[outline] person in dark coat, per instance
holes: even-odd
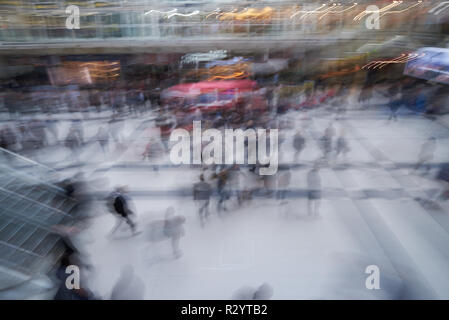
[[[330,157],[333,149],[333,145],[335,133],[335,129],[331,123],[326,129],[324,134],[321,138],[321,145],[323,152],[323,157],[326,161],[330,160]]]
[[[301,152],[304,148],[305,144],[305,139],[299,130],[295,135],[293,141],[293,146],[295,150],[294,158],[294,162],[298,162],[297,161]]]
[[[200,176],[200,181],[194,184],[193,189],[193,196],[194,200],[198,207],[198,213],[200,220],[201,226],[204,227],[205,221],[209,215],[209,208],[210,198],[212,191],[211,185],[204,181],[204,176],[202,173]]]
[[[388,93],[387,96],[390,100],[388,104],[390,111],[389,121],[392,120],[397,121],[397,113],[400,107],[404,104],[402,88],[399,87],[395,84],[388,89]]]
[[[65,141],[65,146],[71,150],[73,158],[77,161],[79,161],[79,153],[81,145],[81,142],[78,135],[76,131],[73,127],[71,127]]]
[[[358,100],[359,103],[362,108],[367,108],[370,106],[370,102],[372,98],[373,94],[373,89],[372,85],[368,84],[366,84],[361,90],[359,95]]]
[[[225,205],[225,201],[229,199],[228,189],[227,191],[226,186],[229,174],[228,170],[222,170],[221,172],[217,174],[217,190],[219,195],[219,199],[217,205],[217,210],[220,215],[222,211],[222,210],[227,211],[227,209]]]
[[[130,207],[130,198],[126,195],[127,191],[125,187],[118,187],[113,193],[110,197],[109,201],[112,201],[112,208],[111,208],[118,218],[118,222],[114,228],[109,235],[113,235],[118,229],[124,220],[128,225],[129,225],[133,234],[136,234],[136,225],[134,221],[130,218],[134,213]]]
[[[336,156],[337,158],[341,155],[344,160],[346,160],[346,156],[347,154],[350,150],[347,139],[346,140],[345,133],[345,132],[342,128],[340,135],[337,139],[336,144]]]
[[[321,180],[319,174],[319,169],[318,165],[314,165],[313,169],[309,171],[307,175],[308,195],[308,212],[309,216],[319,216],[319,207],[321,195]]]
[[[61,225],[56,225],[52,227],[54,232],[60,236],[60,240],[64,249],[59,265],[56,271],[56,276],[59,280],[59,287],[53,299],[56,300],[91,300],[98,299],[91,290],[84,285],[85,274],[92,269],[92,265],[86,260],[87,256],[83,255],[72,240],[72,237],[81,231],[78,228],[73,226],[69,227]],[[78,267],[80,279],[78,289],[77,287],[71,288],[67,287],[67,281],[71,273],[67,271],[69,266],[74,266]]]

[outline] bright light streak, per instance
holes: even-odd
[[[389,60],[382,60],[372,61],[362,67],[362,69],[371,69],[373,70],[382,68],[389,64],[397,64],[406,63],[410,61],[424,56],[425,54],[426,53],[420,54],[422,55],[416,53],[413,53],[409,54],[402,54],[399,56],[393,59]]]
[[[214,15],[218,15],[219,14],[221,10],[220,8],[217,8],[211,12],[207,15],[206,14],[206,18],[207,20],[210,16]]]
[[[449,8],[449,1],[446,1],[439,4],[427,12],[432,13],[435,15],[437,15],[442,12],[448,8]],[[441,9],[437,10],[437,9],[441,7]]]
[[[381,13],[391,9],[392,8],[393,8],[400,5],[403,2],[401,1],[392,1],[394,2],[378,10],[380,11],[377,12]],[[354,21],[360,20],[364,17],[370,13],[375,13],[378,11],[372,11],[364,10],[353,18]]]
[[[244,78],[248,76],[247,72],[243,71],[239,72],[236,72],[231,75],[223,76],[218,75],[210,77],[207,81],[222,80],[237,79]]]
[[[398,13],[402,13],[409,10],[414,7],[421,5],[422,1],[420,0],[416,3],[417,4],[411,5],[411,6],[407,8],[402,10],[390,11],[384,13],[378,16],[380,17],[376,18],[378,19],[383,16],[387,14]]]
[[[169,19],[173,17],[174,16],[178,16],[187,17],[199,14],[201,12],[198,10],[196,10],[192,12],[187,14],[177,13],[172,13],[167,16],[167,19]]]
[[[297,14],[302,13],[306,13],[321,12],[319,11],[318,10],[326,6],[326,4],[324,4],[314,10],[310,11],[305,11],[301,10],[296,12],[290,16],[290,19],[294,18]]]
[[[340,14],[349,10],[350,10],[358,5],[358,3],[354,3],[353,5],[345,9],[338,11],[330,11],[326,13],[319,17],[319,21],[320,20],[323,18],[328,14]],[[338,6],[341,6],[341,4],[338,4]]]
[[[175,9],[173,9],[169,11],[165,12],[157,10],[151,10],[145,13],[144,15],[147,15],[153,13],[169,14],[172,13],[177,12],[177,11],[176,7]]]
[[[311,11],[304,14],[299,18],[300,20],[304,18],[313,13],[325,13],[331,10],[332,8],[333,7],[337,5],[335,3],[333,6],[321,11],[317,10],[315,11]]]

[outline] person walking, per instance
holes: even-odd
[[[96,137],[99,144],[105,156],[109,151],[109,133],[104,127],[100,127],[97,133]]]
[[[316,163],[313,168],[309,171],[307,175],[308,195],[308,216],[315,217],[319,216],[319,209],[321,194],[321,181],[319,173],[319,167]]]
[[[291,179],[291,172],[289,168],[287,168],[278,173],[277,178],[277,189],[276,197],[279,201],[281,205],[286,203],[285,199],[286,199],[287,194]]]
[[[359,105],[360,105],[362,109],[367,109],[370,107],[370,103],[373,96],[373,86],[369,84],[365,84],[361,90],[358,99]]]
[[[298,160],[300,154],[304,148],[305,144],[305,139],[299,130],[298,130],[293,139],[293,146],[295,150],[294,159],[295,164]]]
[[[47,132],[49,132],[52,136],[54,145],[55,143],[56,145],[59,141],[58,130],[58,122],[57,120],[53,118],[51,114],[49,114],[48,113],[47,118],[45,121]]]
[[[217,174],[217,190],[219,195],[219,199],[217,205],[217,211],[220,216],[221,216],[222,210],[227,211],[227,209],[225,205],[225,201],[229,198],[228,191],[226,187],[226,186],[227,181],[229,173],[226,169],[221,171],[221,172]]]
[[[135,213],[130,209],[131,203],[130,205],[131,200],[129,196],[127,195],[128,191],[125,187],[119,187],[111,194],[109,201],[112,201],[112,210],[116,215],[118,219],[116,225],[111,232],[110,235],[111,236],[116,232],[124,220],[129,225],[131,230],[134,235],[136,234],[136,226],[135,222],[130,218]]]
[[[165,219],[164,228],[164,232],[165,236],[169,238],[171,241],[172,250],[174,258],[177,259],[182,256],[182,252],[179,246],[180,238],[185,235],[184,225],[185,221],[185,216],[176,216],[175,211],[173,207],[169,207],[166,212]]]
[[[81,144],[84,144],[84,131],[83,124],[82,120],[79,119],[72,121],[71,129],[72,127],[76,133]]]
[[[143,160],[147,160],[153,162],[153,171],[157,173],[159,172],[159,163],[157,163],[164,154],[166,150],[165,151],[165,147],[160,140],[160,139],[153,137],[151,137],[149,142],[148,142],[142,155]]]
[[[323,157],[327,162],[328,160],[329,162],[333,147],[333,141],[335,134],[335,129],[332,124],[331,122],[328,127],[326,129],[323,136],[322,135],[321,141],[323,152]]]
[[[211,185],[204,181],[204,176],[202,173],[200,176],[200,181],[194,184],[193,189],[193,196],[194,200],[197,205],[198,209],[198,215],[200,219],[201,227],[204,227],[206,219],[208,218],[210,212],[209,211],[210,198],[212,191]]]
[[[399,109],[402,105],[403,103],[403,99],[401,89],[396,86],[398,85],[392,85],[388,90],[388,95],[390,99],[388,106],[390,110],[390,115],[388,120],[390,121],[392,120],[397,121],[397,113]]]
[[[71,150],[71,157],[75,159],[76,162],[79,162],[79,153],[81,145],[81,142],[75,128],[71,127],[67,136],[65,140],[65,146],[69,149]]]
[[[347,154],[350,150],[347,139],[346,140],[345,133],[345,132],[342,128],[340,135],[337,139],[336,144],[336,158],[337,158],[341,155],[344,161],[346,160]]]

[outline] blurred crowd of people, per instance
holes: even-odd
[[[65,120],[57,119],[58,113],[45,115],[45,120],[37,116],[28,120],[11,117],[11,121],[1,124],[0,146],[9,151],[31,156],[33,150],[41,150],[53,146],[61,146],[68,149],[72,160],[79,162],[82,148],[88,143],[96,143],[105,157],[110,155],[112,141],[116,146],[125,143],[122,130],[125,118],[146,115],[151,110],[152,117],[151,123],[159,132],[150,137],[140,154],[142,161],[150,161],[168,154],[170,149],[169,136],[173,129],[181,127],[191,131],[193,120],[201,121],[203,128],[228,129],[281,129],[279,149],[289,141],[293,155],[292,159],[282,164],[280,172],[272,176],[258,175],[261,164],[247,165],[201,165],[197,179],[192,186],[192,197],[196,207],[199,224],[204,229],[214,214],[223,219],[239,208],[251,206],[253,199],[258,196],[274,198],[280,208],[289,203],[291,188],[295,183],[292,177],[292,166],[301,165],[304,151],[307,145],[317,143],[321,154],[307,170],[306,183],[307,215],[311,218],[319,217],[322,188],[321,169],[336,163],[347,163],[351,147],[344,128],[337,130],[334,124],[345,117],[350,97],[356,92],[358,107],[362,109],[374,108],[377,103],[373,96],[378,93],[387,99],[387,106],[390,111],[388,120],[398,121],[398,108],[406,107],[416,114],[435,115],[441,108],[442,96],[446,89],[435,88],[427,84],[406,79],[398,83],[367,84],[359,87],[351,83],[337,85],[318,83],[312,91],[305,91],[293,98],[281,97],[282,85],[270,86],[242,99],[235,99],[235,104],[228,108],[209,110],[196,108],[183,99],[165,101],[157,97],[148,95],[142,90],[92,91],[87,104],[81,99],[77,107],[71,106],[68,111],[81,111],[90,112],[86,105],[94,107],[93,112],[99,114],[105,109],[111,111],[101,119],[97,132],[91,139],[86,139],[85,132],[86,123],[82,118]],[[145,287],[142,280],[136,275],[132,266],[127,265],[123,270],[109,297],[101,297],[90,291],[84,279],[80,290],[67,290],[64,286],[67,266],[75,264],[84,270],[82,274],[89,274],[93,269],[88,257],[73,238],[89,226],[89,212],[94,199],[83,176],[79,175],[62,183],[69,197],[76,199],[78,204],[74,214],[78,222],[72,227],[55,226],[55,231],[61,235],[65,246],[65,252],[57,274],[61,281],[61,286],[56,299],[93,299],[100,298],[123,299],[139,299],[144,297]],[[153,221],[147,226],[140,225],[128,186],[117,186],[106,198],[106,209],[116,218],[116,224],[110,234],[111,239],[125,223],[132,237],[144,232],[150,242],[166,241],[170,243],[172,257],[177,260],[182,256],[181,241],[185,234],[185,216],[177,214],[172,206],[167,208],[163,219]],[[313,139],[307,135],[307,122],[301,129],[281,115],[291,110],[308,110],[322,106],[332,110],[334,119]],[[432,136],[422,145],[413,170],[429,174],[438,139]],[[244,288],[237,291],[235,296],[247,299],[270,298],[273,290],[267,283],[257,288]],[[294,129],[293,139],[286,139],[282,133],[283,129]],[[68,129],[62,133],[58,124],[62,121],[69,122]],[[445,174],[438,175],[444,180]]]

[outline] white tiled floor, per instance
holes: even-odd
[[[405,196],[397,198],[353,199],[341,196],[321,200],[321,218],[313,219],[306,217],[307,203],[305,198],[290,198],[287,205],[280,206],[276,200],[256,198],[249,206],[234,210],[222,221],[215,213],[216,200],[211,203],[213,215],[205,229],[200,228],[195,206],[191,197],[160,196],[135,196],[134,201],[138,214],[139,228],[144,231],[141,235],[112,240],[105,238],[114,223],[114,218],[106,212],[95,219],[89,233],[93,241],[86,245],[86,250],[91,256],[96,271],[89,280],[91,289],[107,299],[123,265],[131,263],[146,285],[145,299],[228,299],[239,288],[245,285],[257,286],[266,281],[274,288],[274,299],[323,298],[396,298],[401,286],[417,287],[424,286],[438,298],[449,298],[449,276],[448,233],[413,197],[418,196],[426,198],[425,189],[440,188],[440,184],[429,177],[418,176],[406,169],[391,168],[396,163],[415,163],[421,144],[430,136],[435,135],[439,139],[434,161],[438,163],[449,159],[448,137],[449,129],[436,122],[417,116],[400,116],[399,121],[387,123],[388,114],[380,109],[376,111],[359,111],[348,109],[345,121],[334,121],[337,132],[344,127],[351,149],[348,158],[349,167],[345,170],[336,170],[328,166],[320,171],[323,188],[345,191],[377,190],[385,192],[391,189],[403,190]],[[128,148],[124,154],[109,159],[95,175],[104,177],[110,182],[98,188],[106,192],[114,185],[127,184],[131,191],[163,192],[189,189],[198,178],[199,170],[187,168],[166,169],[156,173],[149,168],[113,168],[113,164],[143,164],[139,157],[150,134],[144,127],[152,127],[151,123],[144,124],[136,131],[141,122],[134,120],[126,123],[126,129]],[[183,256],[177,260],[170,258],[170,242],[154,244],[146,242],[146,226],[151,221],[162,218],[165,210],[171,204],[179,214],[186,216],[186,235],[181,242]],[[306,131],[307,145],[299,160],[306,166],[292,170],[291,189],[306,189],[306,174],[312,162],[322,155],[315,139],[335,117],[319,109],[308,112],[313,124]],[[381,290],[375,292],[365,289],[365,267],[371,264],[379,265],[381,272]],[[283,161],[290,164],[293,154],[291,139],[295,130],[285,131],[287,139],[282,147]],[[89,149],[82,153],[85,161],[101,163],[101,152]],[[440,221],[449,219],[447,204],[443,203]],[[304,113],[292,112],[284,116],[300,121]],[[159,161],[169,164],[167,155]],[[431,296],[420,290],[423,299]],[[379,153],[384,159],[375,158]],[[407,274],[415,276],[412,281]]]

